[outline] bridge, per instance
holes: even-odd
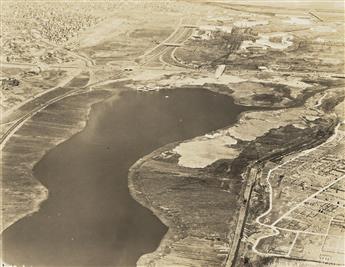
[[[321,17],[316,14],[315,11],[309,11],[308,13],[313,17],[322,22],[324,21]]]
[[[187,28],[199,28],[199,26],[198,25],[184,24],[183,23],[182,27]]]
[[[175,43],[163,43],[164,46],[179,47],[183,46],[183,44]]]

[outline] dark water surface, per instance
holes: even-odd
[[[201,89],[178,89],[147,93],[126,91],[117,99],[111,99],[93,106],[86,129],[51,150],[34,168],[34,175],[49,191],[49,197],[41,206],[38,212],[19,221],[3,232],[4,261],[10,264],[34,266],[133,266],[141,255],[155,250],[168,229],[150,211],[136,202],[129,194],[127,177],[129,168],[141,157],[166,144],[179,140],[191,138],[228,125],[236,121],[238,114],[248,108],[242,107],[234,104],[232,98]]]

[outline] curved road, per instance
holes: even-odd
[[[334,184],[345,178],[345,176],[340,177],[331,183],[323,187],[315,193],[307,197],[307,198],[300,202],[287,212],[280,217],[272,224],[265,224],[260,221],[263,217],[270,213],[272,209],[273,193],[272,184],[271,186],[270,179],[271,175],[274,171],[291,162],[302,156],[304,156],[314,151],[328,143],[333,141],[337,137],[339,130],[340,125],[345,122],[341,122],[336,126],[334,134],[325,142],[316,147],[300,152],[298,155],[279,165],[269,170],[267,177],[266,176],[266,181],[268,185],[269,193],[269,208],[262,214],[256,218],[256,223],[266,228],[268,227],[271,228],[274,233],[270,235],[263,235],[258,238],[252,248],[253,251],[258,254],[264,256],[283,256],[279,254],[267,253],[258,252],[257,247],[261,240],[270,236],[278,235],[280,233],[279,230],[280,228],[275,226],[276,223],[283,218],[288,214],[302,205],[309,200]]]
[[[10,126],[0,138],[0,150],[2,150],[4,146],[10,137],[31,117],[38,112],[51,104],[77,92],[88,87],[95,85],[90,83],[90,78],[92,75],[92,71],[90,67],[94,65],[94,61],[86,57],[72,51],[65,49],[71,55],[80,59],[84,61],[85,65],[83,69],[89,71],[89,79],[87,84],[81,87],[68,89],[66,86],[56,86],[50,89],[45,91],[38,95],[33,99],[26,101],[22,103],[14,109],[10,109],[10,114],[6,115],[6,121],[4,121],[3,115],[1,119],[1,124],[4,125],[13,122],[13,125]],[[169,47],[164,45],[165,42],[178,42],[185,37],[185,31],[184,27],[180,33],[182,20],[181,18],[179,25],[171,35],[165,40],[155,47],[146,52],[142,57],[146,62],[145,57],[149,57],[149,60],[153,59],[167,51]],[[17,110],[25,105],[29,106],[33,106],[26,114],[22,116],[18,119],[16,118],[10,121],[7,121],[9,116],[10,116]],[[52,91],[58,90],[58,88],[61,94],[61,89],[65,89],[65,91],[62,95],[54,96],[53,98],[49,98],[49,94],[55,95]],[[53,44],[46,40],[41,40],[48,45],[60,48],[62,48],[54,44]],[[29,64],[20,64],[20,66],[25,67],[33,67],[37,65]],[[74,75],[71,80],[72,80],[78,76]],[[41,98],[42,103],[39,103]],[[101,81],[96,83],[102,83]],[[48,100],[44,99],[48,97]]]

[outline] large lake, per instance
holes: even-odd
[[[234,123],[238,115],[247,108],[236,105],[230,97],[214,93],[206,89],[187,89],[165,90],[149,93],[129,91],[122,92],[119,97],[102,102],[93,106],[88,123],[84,130],[56,147],[44,156],[34,169],[34,175],[49,191],[49,197],[41,206],[40,211],[20,220],[3,232],[3,259],[10,264],[32,266],[133,266],[141,255],[155,250],[168,229],[150,211],[139,204],[129,194],[127,177],[130,166],[143,156],[166,144],[200,135]]]

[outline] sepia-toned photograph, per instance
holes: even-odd
[[[345,267],[345,2],[341,0],[62,0],[0,0],[0,193],[0,267],[325,267]]]

